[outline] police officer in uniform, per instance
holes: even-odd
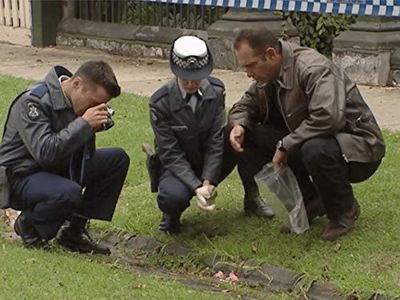
[[[120,95],[120,88],[111,67],[103,61],[90,61],[85,63],[73,74],[62,66],[54,66],[42,81],[38,82],[19,95],[10,107],[0,148],[0,165],[5,166],[10,186],[10,207],[22,211],[15,223],[14,228],[26,247],[48,247],[48,241],[56,236],[56,242],[65,248],[73,251],[109,254],[109,249],[94,242],[86,232],[85,226],[89,218],[104,220],[111,220],[129,165],[129,158],[122,148],[95,149],[95,134],[111,124],[106,103],[112,98]]]
[[[205,42],[201,39],[194,36],[182,36],[173,43],[170,56],[170,67],[176,77],[165,84],[153,94],[150,100],[150,117],[155,136],[156,150],[161,164],[160,168],[159,191],[157,199],[158,205],[163,214],[159,231],[171,233],[179,233],[181,228],[180,219],[182,212],[189,206],[192,196],[196,195],[198,207],[211,212],[215,207],[214,200],[216,193],[216,185],[219,181],[220,171],[223,156],[225,92],[224,84],[216,78],[209,76],[213,68],[213,58]]]

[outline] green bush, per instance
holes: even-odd
[[[297,28],[301,45],[313,48],[326,56],[331,57],[333,46],[333,39],[343,31],[348,30],[351,24],[355,23],[357,17],[350,15],[341,15],[325,14],[311,13],[289,12],[283,12],[282,15]]]

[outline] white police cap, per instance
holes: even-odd
[[[170,66],[173,73],[179,78],[187,80],[199,80],[207,77],[212,72],[213,66],[213,61],[212,56],[206,43],[200,38],[193,36],[182,36],[175,40],[171,48],[170,57]]]

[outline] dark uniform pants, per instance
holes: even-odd
[[[351,184],[363,181],[370,177],[377,169],[381,161],[367,163],[353,162],[346,163],[343,157],[339,146],[334,136],[325,136],[307,140],[299,147],[292,150],[288,153],[288,164],[295,174],[305,202],[309,201],[316,197],[320,199],[326,208],[328,218],[332,220],[338,220],[344,213],[350,209],[354,201],[354,197]],[[237,153],[232,150],[228,140],[229,136],[227,131],[225,137],[225,149],[221,172],[220,183],[232,171],[236,164],[246,193],[258,192],[254,177],[262,168],[265,164],[271,161],[276,150],[276,143],[288,134],[287,130],[278,128],[268,125],[258,125],[252,131],[246,130],[243,153]],[[158,205],[163,212],[170,213],[181,212],[189,206],[193,193],[187,186],[169,171],[164,171],[161,177],[159,187]]]
[[[157,199],[158,205],[161,211],[165,213],[173,215],[183,212],[190,205],[190,201],[194,193],[193,191],[171,172],[168,170],[163,170],[160,177],[159,186],[159,193]]]
[[[13,208],[20,209],[33,222],[34,226],[42,238],[48,240],[54,237],[66,219],[70,217],[73,213],[80,215],[86,218],[91,218],[103,220],[111,220],[121,190],[126,176],[129,165],[129,158],[125,151],[119,148],[105,148],[103,149],[97,149],[93,157],[87,164],[85,168],[84,183],[85,188],[82,195],[82,187],[77,183],[69,179],[52,173],[44,172],[40,172],[18,179],[11,183],[12,191],[11,195],[12,199],[11,203]]]
[[[157,199],[158,206],[162,212],[169,214],[174,214],[181,213],[190,206],[190,199],[194,196],[194,192],[169,170],[162,169],[158,187],[159,187],[159,193]],[[224,136],[224,153],[220,179],[217,184],[230,174],[236,165],[236,158],[233,153],[233,151],[229,144],[229,133],[226,128]],[[198,170],[197,175],[202,173],[202,170]]]

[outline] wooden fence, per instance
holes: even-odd
[[[3,25],[16,28],[31,28],[31,5],[30,0],[0,0],[0,25]]]

